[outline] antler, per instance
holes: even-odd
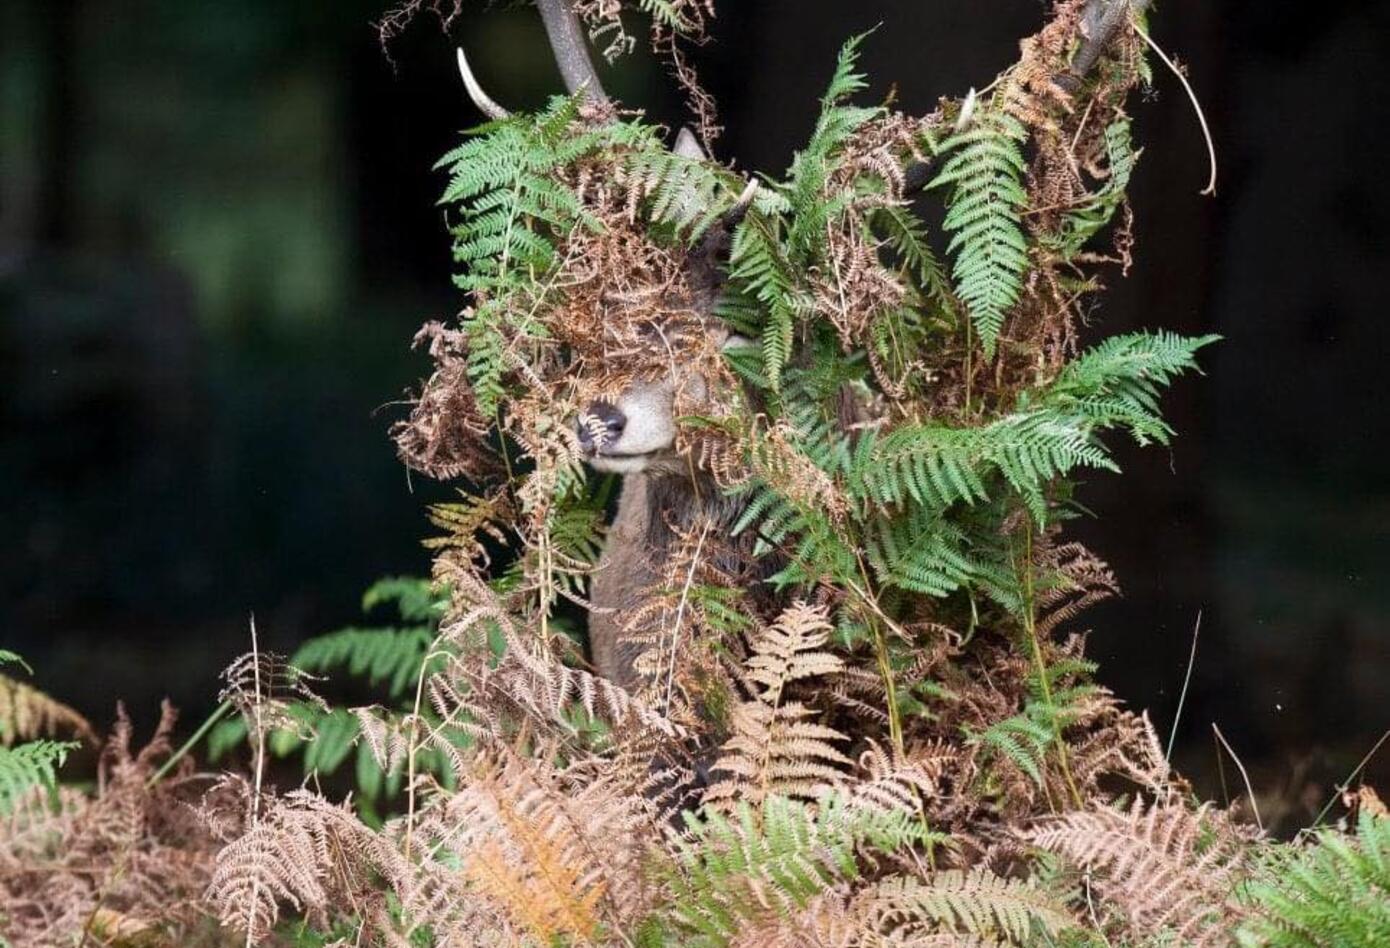
[[[536,0],[547,34],[553,54],[568,92],[573,95],[581,91],[593,101],[604,104],[609,101],[590,58],[584,33],[569,0]],[[498,120],[510,116],[511,112],[492,99],[482,87],[472,70],[465,53],[461,47],[457,49],[458,67],[469,98],[480,111],[491,119]]]
[[[471,100],[478,109],[492,120],[499,120],[510,116],[510,111],[493,100],[482,88],[471,69],[464,50],[460,46],[457,50],[457,62],[460,73],[467,92]]]
[[[536,0],[558,66],[568,92],[573,95],[583,90],[592,100],[605,104],[608,100],[589,55],[586,39],[570,0]]]
[[[1150,4],[1152,0],[1091,0],[1082,16],[1086,30],[1086,40],[1073,58],[1070,71],[1057,81],[1070,91],[1077,88],[1111,42],[1122,24],[1132,14],[1136,16],[1141,15]]]

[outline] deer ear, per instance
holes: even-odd
[[[706,155],[698,140],[688,127],[682,127],[679,131],[672,151],[675,155],[692,160],[708,160]]]

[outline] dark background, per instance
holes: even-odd
[[[383,0],[2,0],[0,39],[0,645],[26,654],[41,686],[103,722],[121,697],[146,724],[165,693],[187,709],[189,728],[212,706],[218,669],[245,647],[252,611],[267,645],[287,651],[300,639],[358,619],[357,596],[378,575],[426,573],[424,505],[449,489],[405,477],[385,434],[402,394],[428,367],[408,346],[417,325],[458,309],[432,164],[478,116],[466,104],[439,21],[422,16],[383,53],[374,26]],[[1094,477],[1082,497],[1098,515],[1077,531],[1116,568],[1128,595],[1091,615],[1103,680],[1169,732],[1198,611],[1203,615],[1196,671],[1179,734],[1179,759],[1205,793],[1221,796],[1210,724],[1218,721],[1267,797],[1297,819],[1358,761],[1390,723],[1390,483],[1384,472],[1390,401],[1382,393],[1390,325],[1382,309],[1390,188],[1385,166],[1390,3],[1167,0],[1154,17],[1155,38],[1189,66],[1222,155],[1219,198],[1201,198],[1206,153],[1184,93],[1166,72],[1132,108],[1145,152],[1133,189],[1140,239],[1132,277],[1114,284],[1096,318],[1100,332],[1161,327],[1226,335],[1203,359],[1208,376],[1180,382],[1167,404],[1181,436],[1172,449],[1122,450],[1123,477]],[[1039,0],[724,1],[712,44],[696,56],[729,128],[716,151],[747,169],[782,170],[808,133],[838,46],[850,33],[883,23],[865,49],[875,97],[895,86],[906,110],[929,112],[936,97],[987,84],[1044,16]],[[468,8],[451,27],[495,97],[514,108],[535,107],[560,88],[534,10]],[[673,124],[683,118],[674,83],[641,51],[604,74],[612,92]],[[1370,770],[1386,788],[1389,751]]]

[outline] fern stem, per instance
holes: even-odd
[[[407,759],[407,818],[404,848],[404,857],[408,862],[410,858],[416,805],[416,755],[418,751],[419,726],[424,684],[430,663],[436,655],[436,646],[442,637],[436,636],[422,660],[417,679],[417,686],[411,716],[411,736],[408,748]]]
[[[250,633],[252,645],[255,697],[253,708],[256,739],[256,752],[254,778],[254,792],[252,800],[251,826],[253,831],[259,826],[266,746],[266,733],[262,713],[262,696],[260,674],[260,660],[257,631],[253,613],[250,618]],[[254,878],[248,911],[245,948],[251,948],[256,931],[254,906],[258,903],[262,879],[261,874],[257,873]]]
[[[1049,717],[1057,750],[1058,762],[1075,807],[1083,807],[1083,800],[1071,772],[1067,750],[1059,722],[1045,663],[1036,629],[1033,578],[1033,528],[1031,517],[1025,521],[1025,555],[1023,564],[1025,597],[1024,622],[1029,639],[1034,663],[1044,701],[1049,709]]]
[[[901,755],[904,751],[904,743],[902,722],[896,694],[896,687],[883,630],[875,615],[871,614],[868,618],[873,635],[876,659],[880,674],[884,681],[890,730],[890,739],[895,752]],[[865,585],[863,596],[870,604],[874,614],[882,615],[882,611],[871,592],[872,587],[870,578],[861,554],[856,550],[856,561]]]
[[[233,707],[231,701],[224,701],[211,713],[187,741],[176,750],[154,774],[146,781],[146,789],[151,788],[170,772],[178,762],[190,752],[207,734]]]
[[[887,651],[886,641],[879,623],[870,617],[870,623],[874,636],[876,656],[880,673],[884,680],[887,694],[886,698],[889,715],[890,738],[895,751],[901,754],[904,750],[903,729],[896,694],[896,687]]]
[[[1322,821],[1334,804],[1349,787],[1387,740],[1390,739],[1390,730],[1387,730],[1372,747],[1352,771],[1340,784],[1336,785],[1332,796],[1312,823],[1314,827],[1320,825]]]

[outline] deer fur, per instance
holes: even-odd
[[[623,475],[618,504],[590,590],[589,638],[592,663],[602,676],[629,689],[639,684],[632,667],[637,651],[622,642],[627,621],[661,577],[678,532],[706,519],[720,536],[727,539],[743,508],[740,502],[721,491],[710,476],[676,448],[675,394],[679,387],[701,398],[709,382],[702,378],[682,378],[680,367],[673,366],[667,379],[634,385],[601,411],[618,413],[624,418],[623,430],[610,440],[589,441],[586,460],[595,470]],[[718,326],[710,327],[724,349],[753,343]],[[575,424],[584,431],[587,413],[581,413]]]
[[[617,510],[590,591],[589,638],[592,662],[601,676],[631,690],[641,683],[632,667],[638,650],[622,641],[626,622],[659,580],[680,528],[688,527],[707,517],[717,535],[727,536],[742,510],[740,503],[720,492],[709,478],[701,473],[683,475],[659,471],[633,474],[624,477]]]

